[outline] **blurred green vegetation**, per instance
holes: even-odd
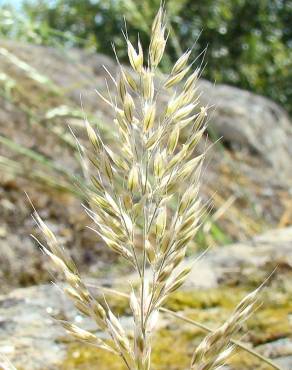
[[[166,68],[182,51],[193,46],[196,54],[200,53],[207,46],[206,64],[203,76],[212,81],[231,84],[269,97],[281,104],[292,114],[292,0],[167,0],[166,4],[168,12],[170,29],[170,46],[162,68]],[[115,43],[118,54],[122,61],[126,59],[122,30],[125,26],[124,15],[133,36],[136,32],[144,43],[148,42],[148,29],[161,0],[33,0],[24,0],[21,9],[16,12],[11,4],[1,7],[0,36],[11,37],[45,45],[91,47],[98,51],[112,56],[111,42]]]

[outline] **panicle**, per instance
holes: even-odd
[[[183,285],[191,270],[184,262],[189,244],[194,238],[202,223],[202,218],[208,210],[199,195],[201,171],[206,152],[198,153],[196,149],[206,129],[206,119],[208,108],[200,105],[200,95],[197,91],[198,69],[188,75],[193,64],[188,62],[192,51],[188,49],[176,62],[164,81],[156,69],[163,57],[167,39],[164,9],[160,7],[152,25],[148,54],[144,53],[139,38],[137,49],[131,43],[126,32],[126,44],[131,69],[126,69],[119,64],[119,74],[116,80],[109,74],[115,86],[115,96],[106,97],[98,93],[102,100],[110,106],[114,114],[114,128],[112,138],[116,140],[115,149],[111,148],[111,142],[104,143],[100,134],[85,119],[85,125],[91,146],[90,150],[84,149],[84,154],[89,160],[88,170],[91,183],[84,187],[87,204],[84,208],[95,227],[89,227],[109,249],[124,259],[139,275],[138,287],[133,287],[129,299],[129,304],[132,312],[134,329],[132,339],[126,332],[117,316],[112,312],[105,298],[95,298],[83,281],[71,257],[58,242],[55,236],[36,213],[34,216],[48,243],[42,248],[62,275],[66,285],[63,290],[72,300],[76,308],[84,315],[94,320],[98,328],[104,331],[109,339],[104,341],[93,333],[66,322],[62,323],[66,330],[77,339],[119,355],[128,369],[149,370],[151,366],[152,335],[157,324],[160,309],[168,296]],[[254,309],[257,298],[258,289],[241,301],[227,321],[204,339],[194,352],[190,369],[214,370],[222,366],[233,351],[230,341],[232,336],[237,333]],[[170,95],[168,90],[173,88],[175,92]]]

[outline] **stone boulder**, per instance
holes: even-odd
[[[242,148],[246,148],[258,154],[273,166],[278,176],[281,177],[287,176],[291,178],[292,163],[291,159],[292,155],[292,125],[288,115],[281,107],[269,99],[238,88],[222,84],[214,85],[212,83],[202,80],[200,86],[203,93],[202,98],[206,105],[211,104],[215,106],[211,118],[210,127],[223,141],[228,143],[232,146],[238,146]]]

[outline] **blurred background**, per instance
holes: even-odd
[[[100,370],[120,369],[114,360],[70,342],[64,345],[55,326],[50,329],[40,324],[44,310],[54,311],[60,318],[75,317],[74,310],[46,285],[52,278],[48,271],[48,263],[30,234],[39,235],[30,216],[31,210],[25,191],[43,218],[74,257],[83,275],[109,286],[120,286],[120,274],[128,276],[129,268],[107,249],[86,226],[89,222],[80,204],[86,200],[75,184],[87,184],[88,175],[80,163],[71,129],[83,145],[88,145],[84,129],[84,110],[92,124],[100,129],[105,139],[113,148],[116,144],[112,132],[112,112],[97,96],[94,89],[107,93],[105,65],[114,76],[117,68],[112,48],[113,42],[120,61],[127,64],[125,41],[121,31],[127,27],[130,39],[135,44],[138,34],[144,47],[149,43],[149,29],[161,0],[0,0],[0,263],[1,291],[0,317],[13,324],[0,327],[0,358],[2,352],[21,368],[27,363],[26,369],[91,369],[98,364]],[[162,73],[166,73],[179,56],[188,48],[193,48],[194,67],[202,65],[203,70],[199,88],[202,104],[214,104],[205,141],[212,146],[207,158],[202,187],[202,196],[205,201],[212,199],[212,208],[190,249],[189,255],[213,247],[198,266],[190,282],[182,293],[175,294],[167,303],[169,308],[182,311],[206,324],[216,326],[224,320],[243,295],[260,284],[277,264],[278,269],[268,283],[269,288],[263,297],[263,307],[251,321],[245,341],[266,356],[270,356],[285,369],[292,369],[292,285],[292,160],[292,0],[166,0],[169,34],[168,48],[160,66]],[[159,331],[153,369],[180,370],[187,361],[191,348],[203,337],[201,332],[172,321],[170,332],[167,319]],[[271,369],[243,352],[233,358],[229,369]],[[127,324],[127,302],[117,299],[112,303]],[[41,331],[47,333],[42,345],[37,339]]]
[[[288,0],[208,0],[204,1],[180,0],[168,0],[167,7],[170,24],[170,40],[166,58],[163,63],[164,69],[179,56],[183,50],[194,46],[196,52],[201,51],[207,46],[206,60],[208,61],[202,76],[212,81],[228,83],[269,97],[281,104],[292,113],[291,69],[292,47],[292,3]],[[139,34],[144,43],[149,41],[148,31],[160,0],[108,0],[104,1],[94,0],[43,0],[39,1],[13,0],[2,0],[1,29],[1,36],[49,46],[91,48],[99,52],[112,56],[110,41],[115,43],[119,57],[124,61],[126,57],[121,27],[124,27],[124,15],[133,35]]]

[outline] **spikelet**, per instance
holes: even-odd
[[[98,338],[93,334],[87,331],[82,329],[75,325],[67,322],[61,322],[62,326],[73,336],[79,340],[83,341],[87,343],[92,344],[100,348],[106,349],[110,349],[111,352],[114,352],[105,342]]]
[[[142,87],[143,98],[146,100],[153,100],[154,94],[154,88],[153,73],[149,70],[151,69],[148,69],[144,71],[142,78]]]
[[[86,120],[85,122],[88,135],[90,141],[96,151],[99,152],[100,148],[101,150],[101,145],[100,141],[97,136],[94,130],[88,121]]]
[[[228,357],[232,354],[234,348],[230,343],[231,337],[239,331],[246,320],[254,310],[259,290],[258,289],[245,297],[239,304],[234,311],[229,320],[228,320],[220,327],[205,338],[199,345],[194,353],[191,364],[191,369],[216,369],[223,365]]]
[[[177,146],[180,133],[180,129],[178,125],[177,124],[171,133],[169,137],[167,148],[169,154],[173,154]]]
[[[124,114],[126,119],[128,123],[132,124],[135,106],[133,99],[129,93],[126,93],[123,100],[123,104]]]
[[[121,72],[117,83],[117,93],[122,103],[123,102],[124,102],[125,97],[127,92],[126,81],[125,74]]]
[[[187,92],[190,90],[195,88],[195,85],[197,81],[199,73],[199,70],[197,69],[189,76],[184,85],[183,89],[186,93]]]
[[[191,50],[185,52],[177,61],[173,67],[171,73],[171,75],[175,75],[179,73],[183,70],[187,63],[191,53]]]
[[[139,183],[139,171],[137,165],[134,165],[131,170],[129,174],[128,181],[128,189],[133,193],[138,191],[139,189],[140,184]]]
[[[128,54],[129,60],[133,69],[137,72],[140,73],[142,72],[143,64],[143,52],[142,47],[140,41],[138,43],[138,54],[135,49],[129,40],[127,41],[128,49]]]
[[[165,165],[162,153],[161,152],[157,152],[155,156],[153,166],[154,170],[154,174],[157,178],[161,178],[163,174],[165,169]]]
[[[127,83],[130,88],[134,91],[137,91],[138,89],[137,83],[136,82],[129,72],[122,69],[121,69],[120,73],[122,74],[123,78]]]
[[[149,241],[150,240],[146,240],[145,245],[146,252],[147,258],[150,264],[152,264],[154,263],[156,259],[156,255],[155,250],[153,246]]]
[[[174,86],[181,82],[190,69],[190,66],[183,69],[179,72],[173,75],[170,75],[166,81],[164,85],[164,87],[168,89],[169,88]]]
[[[166,226],[167,216],[167,212],[166,207],[163,207],[158,213],[158,214],[155,226],[155,234],[156,238],[160,239],[164,234]]]
[[[155,104],[147,104],[146,102],[144,109],[143,129],[144,132],[147,132],[153,127],[155,119],[156,108]]]
[[[164,9],[160,8],[156,16],[152,25],[152,32],[150,46],[149,51],[150,57],[150,61],[153,68],[157,67],[161,60],[165,49],[166,44],[165,31],[165,26],[163,23],[163,10]]]

